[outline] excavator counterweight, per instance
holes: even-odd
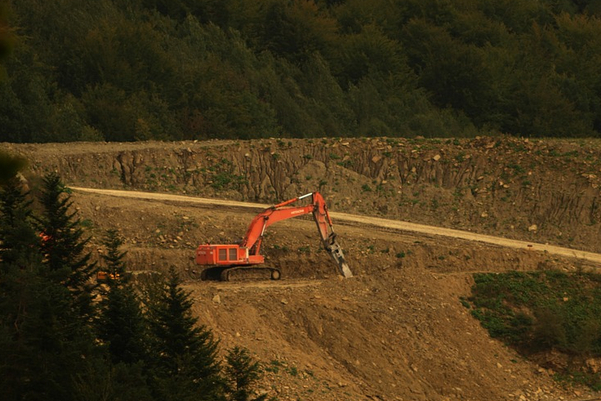
[[[279,279],[281,274],[277,268],[259,266],[265,262],[264,257],[260,253],[263,237],[267,227],[279,221],[304,215],[312,214],[315,221],[324,247],[335,261],[340,274],[345,277],[352,277],[352,273],[346,261],[341,247],[336,240],[336,235],[324,199],[320,193],[314,192],[272,206],[255,216],[248,228],[245,236],[240,244],[212,244],[200,245],[196,251],[195,263],[206,268],[202,277],[207,279],[209,270],[216,272],[220,279],[227,280],[231,271],[250,269],[270,269],[272,279]],[[311,203],[304,206],[291,206],[293,203],[311,197]]]

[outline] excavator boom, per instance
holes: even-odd
[[[312,214],[315,221],[324,247],[336,263],[340,274],[345,277],[352,277],[352,273],[345,259],[342,249],[336,240],[336,235],[324,199],[320,193],[314,192],[272,206],[255,216],[248,228],[243,240],[240,244],[212,244],[200,245],[196,252],[196,264],[204,266],[220,266],[233,269],[259,265],[264,263],[264,257],[260,253],[261,245],[266,228],[275,223],[284,220],[308,214]],[[304,206],[290,206],[296,202],[301,201],[311,196],[311,203]],[[274,268],[270,268],[272,272],[272,278],[279,277],[279,271],[276,273]]]

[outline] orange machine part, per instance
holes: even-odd
[[[264,263],[264,257],[261,255],[248,255],[248,248],[240,247],[239,245],[223,244],[208,244],[206,245],[201,245],[197,248],[195,261],[199,265],[221,265],[225,266],[230,265],[252,265]]]

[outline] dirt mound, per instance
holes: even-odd
[[[224,348],[240,345],[248,348],[265,363],[266,379],[259,390],[277,394],[281,400],[514,400],[577,399],[585,395],[579,389],[565,390],[552,380],[553,372],[529,363],[497,341],[491,340],[460,300],[469,295],[473,271],[535,270],[541,267],[576,269],[577,261],[531,252],[433,236],[423,236],[370,226],[333,222],[356,278],[342,280],[320,244],[313,221],[300,219],[271,226],[264,243],[267,260],[284,273],[282,281],[200,282],[193,258],[197,244],[238,241],[255,213],[252,209],[117,198],[76,192],[73,196],[82,222],[92,236],[93,251],[97,253],[98,239],[107,228],[118,228],[125,237],[129,266],[141,274],[159,273],[174,265],[189,280],[186,285],[195,298],[195,312],[202,323],[212,328]],[[482,138],[462,141],[346,140],[117,144],[5,145],[30,157],[33,172],[58,171],[69,184],[107,188],[132,188],[271,203],[318,189],[327,196],[331,210],[381,216],[473,230],[595,250],[601,246],[594,234],[598,228],[596,159],[594,144]]]

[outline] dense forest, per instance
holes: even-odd
[[[7,20],[13,32],[14,50],[3,62],[4,76],[0,84],[0,142],[176,140],[218,138],[395,136],[454,137],[493,133],[540,137],[595,137],[601,135],[601,0],[376,0],[21,0],[13,2]]]
[[[99,262],[93,262],[85,247],[89,240],[73,208],[69,193],[57,175],[49,174],[31,192],[15,175],[24,162],[0,152],[0,196],[0,392],[3,400],[89,400],[152,400],[263,401],[269,399],[267,394],[255,395],[254,386],[262,376],[262,368],[246,349],[236,347],[220,354],[218,342],[207,327],[198,325],[191,312],[192,298],[181,288],[178,274],[172,269],[167,277],[134,283],[126,272],[125,253],[119,249],[124,242],[116,230],[108,230],[103,241],[104,249]]]

